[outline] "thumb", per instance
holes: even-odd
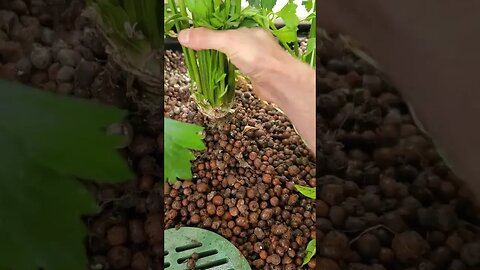
[[[220,31],[216,30],[212,30],[205,28],[191,28],[183,30],[179,33],[178,38],[179,42],[184,46],[196,50],[202,50],[211,49],[215,50],[220,51],[228,55],[230,52],[228,44],[229,36],[228,30]]]

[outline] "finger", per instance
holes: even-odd
[[[211,49],[223,52],[228,55],[231,51],[228,44],[232,42],[228,40],[231,35],[228,30],[226,31],[211,30],[206,28],[191,28],[182,31],[179,33],[178,38],[179,42],[184,46],[196,50],[202,50]]]

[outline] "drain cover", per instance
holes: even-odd
[[[164,258],[164,269],[173,270],[189,270],[193,269],[200,270],[251,270],[247,261],[238,249],[230,242],[221,236],[210,231],[198,228],[188,227],[184,227],[177,229],[169,229],[164,232],[165,245]],[[191,257],[193,253],[195,260]]]

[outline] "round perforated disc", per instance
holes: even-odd
[[[188,227],[184,227],[177,229],[169,229],[164,232],[165,240],[164,265],[164,269],[173,270],[188,270],[192,269],[201,270],[251,270],[247,261],[238,249],[231,243],[221,236],[210,231],[198,228]],[[195,253],[197,258],[193,264],[192,254]]]

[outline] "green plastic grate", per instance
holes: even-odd
[[[189,270],[193,269],[200,270],[251,270],[247,261],[238,249],[231,243],[220,235],[204,229],[189,227],[184,227],[177,229],[175,228],[166,230],[164,233],[165,244],[164,259],[164,269],[169,270]],[[196,253],[196,258],[194,263],[192,263],[192,254]]]

